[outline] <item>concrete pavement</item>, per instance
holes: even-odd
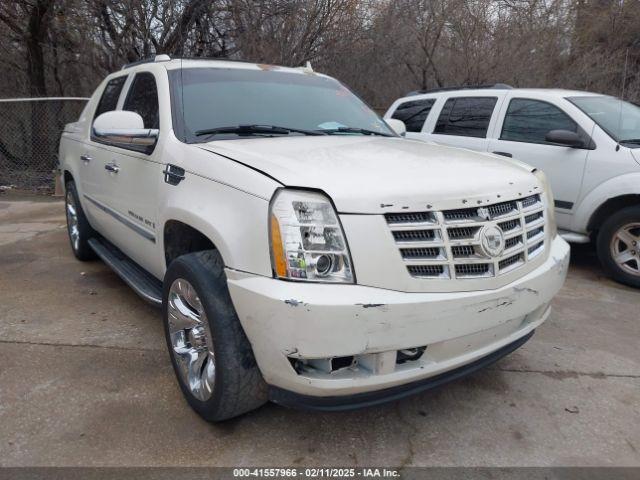
[[[246,466],[321,465],[361,466],[452,465],[475,466],[640,465],[640,292],[605,279],[590,248],[575,249],[567,283],[554,302],[552,315],[528,344],[492,367],[462,381],[388,405],[345,413],[304,413],[271,404],[242,417],[217,425],[207,424],[190,410],[180,393],[166,352],[160,314],[141,300],[101,262],[76,262],[67,243],[62,202],[44,198],[21,198],[3,195],[0,203],[0,466],[194,465]]]

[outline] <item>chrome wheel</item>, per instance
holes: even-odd
[[[640,276],[640,223],[632,223],[623,226],[616,231],[612,238],[610,246],[611,256],[620,269],[635,276]]]
[[[173,356],[176,362],[179,375],[194,397],[201,401],[207,401],[212,396],[215,379],[215,359],[212,338],[206,314],[195,289],[188,281],[178,278],[172,283],[168,296],[168,317],[169,333]]]
[[[78,219],[77,207],[73,193],[69,189],[66,194],[65,201],[66,214],[68,231],[72,246],[75,251],[78,251],[80,244],[80,233]]]

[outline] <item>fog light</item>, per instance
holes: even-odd
[[[427,346],[418,347],[400,350],[397,351],[396,364],[402,364],[406,362],[413,361],[420,359],[426,350]]]

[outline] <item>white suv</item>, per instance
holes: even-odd
[[[107,77],[89,101],[78,122],[66,126],[60,146],[69,235],[74,254],[83,261],[97,254],[143,297],[163,308],[167,344],[180,386],[190,405],[206,419],[220,420],[246,412],[270,399],[285,405],[331,410],[370,405],[433,387],[479,369],[522,345],[548,316],[550,301],[563,284],[569,259],[569,245],[556,234],[550,191],[541,172],[511,160],[403,139],[389,127],[404,131],[401,121],[384,122],[342,84],[314,71],[223,61],[157,59],[129,67]]]
[[[546,89],[515,89],[499,84],[488,88],[470,89],[442,89],[429,92],[416,92],[394,102],[385,115],[387,119],[400,119],[406,123],[408,137],[515,158],[544,171],[549,178],[555,198],[556,216],[561,235],[570,242],[586,243],[593,239],[597,245],[598,255],[604,267],[615,280],[640,288],[640,107],[613,97],[577,91]]]

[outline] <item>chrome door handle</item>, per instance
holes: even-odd
[[[113,173],[118,173],[120,169],[121,168],[114,163],[107,163],[109,164],[105,164],[105,170],[106,170]]]
[[[85,162],[90,162],[92,159],[93,158],[88,155],[84,154],[83,153],[80,157],[81,160]]]
[[[493,154],[500,155],[505,157],[512,158],[513,156],[511,153],[507,152],[498,151],[494,151]]]

